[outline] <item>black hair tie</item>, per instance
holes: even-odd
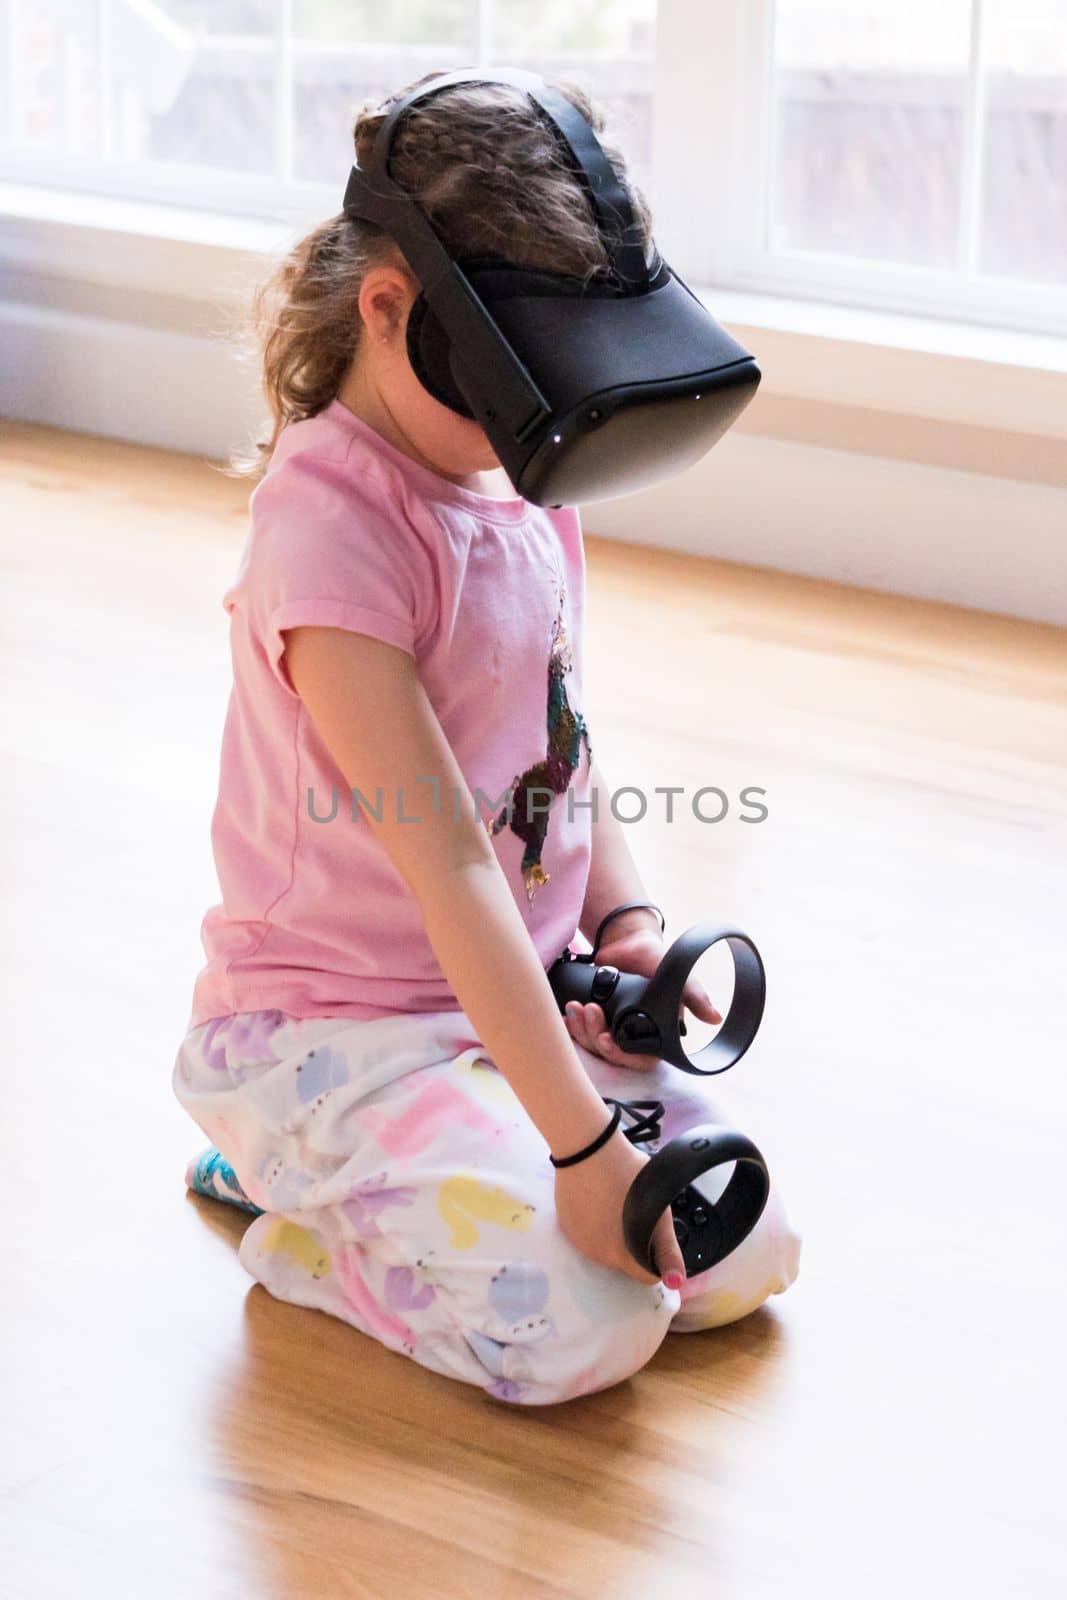
[[[626,911],[633,909],[652,909],[659,915],[661,926],[661,932],[665,932],[665,917],[661,908],[653,903],[641,902],[629,902],[614,908],[601,920],[592,944],[592,954],[595,954],[599,947],[604,928],[612,918]]]

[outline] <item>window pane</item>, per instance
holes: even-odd
[[[275,25],[274,17],[277,7],[277,0],[152,0],[155,8],[164,12],[175,21],[188,27],[194,32],[210,32],[216,34],[268,34],[273,32]]]
[[[478,55],[478,0],[423,0],[390,10],[365,0],[294,0],[294,160],[297,179],[341,182],[351,158],[351,129],[356,111],[366,100],[375,100],[433,70],[472,66]],[[575,76],[604,104],[613,134],[624,150],[636,181],[646,188],[649,176],[655,0],[546,0],[533,15],[524,0],[496,0],[489,8],[489,61],[554,74]]]
[[[167,12],[155,5],[137,9],[113,1],[111,6],[113,102],[112,106],[113,154],[117,159],[188,163],[218,169],[263,173],[274,170],[275,0],[250,0],[203,9],[170,0]],[[244,32],[224,33],[217,30],[240,19]],[[206,31],[205,16],[210,15],[214,31]]]
[[[777,126],[769,204],[769,248],[813,251],[937,267],[951,267],[956,260],[970,40],[970,0],[777,0],[773,84]]]
[[[34,150],[70,151],[92,156],[97,150],[98,116],[97,42],[95,9],[80,0],[35,0],[31,6],[23,0],[11,0],[0,8],[0,22],[3,26],[5,83],[11,85],[4,134],[17,144]]]
[[[986,68],[986,134],[982,223],[978,263],[980,273],[1043,282],[1067,282],[1067,0],[987,0],[987,23],[984,56]]]
[[[477,0],[419,0],[394,9],[364,0],[294,0],[294,172],[298,180],[336,183],[338,187],[338,208],[353,153],[352,128],[357,112],[366,102],[376,102],[426,73],[471,65],[477,54]]]
[[[293,29],[296,37],[362,45],[437,44],[473,48],[476,42],[478,0],[408,0],[401,6],[388,7],[377,0],[293,0]]]
[[[574,79],[602,105],[608,120],[604,135],[621,148],[632,177],[654,207],[651,186],[652,95],[655,54],[656,0],[546,0],[534,7],[525,0],[496,0],[491,8],[490,59],[495,63],[527,68],[550,78]]]

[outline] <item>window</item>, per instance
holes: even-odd
[[[739,284],[801,294],[819,292],[843,299],[1067,332],[1067,0],[756,0],[745,40],[747,181],[733,244],[733,280]]]
[[[351,127],[357,109],[431,70],[503,63],[579,79],[603,104],[638,182],[648,184],[656,0],[543,0],[534,8],[522,0],[410,0],[390,7],[375,0],[0,0],[5,58],[0,67],[10,87],[1,155],[6,176],[261,217],[301,220],[338,204],[351,154]]]
[[[303,224],[337,209],[350,157],[355,110],[432,69],[503,62],[583,82],[604,105],[633,172],[650,200],[663,254],[691,282],[1067,334],[1067,0],[553,0],[205,0],[0,0],[0,176],[13,180]]]

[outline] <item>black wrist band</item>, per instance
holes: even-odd
[[[630,902],[616,907],[603,918],[600,923],[593,941],[593,952],[599,948],[604,928],[611,919],[624,912],[633,909],[651,909],[658,913],[661,924],[661,932],[665,932],[665,917],[661,908],[653,903],[641,902]]]
[[[579,1162],[594,1153],[606,1143],[618,1126],[621,1118],[622,1106],[620,1102],[614,1102],[614,1113],[609,1124],[601,1134],[586,1148],[567,1158],[556,1159],[550,1154],[549,1158],[552,1165],[557,1168],[567,1167]]]

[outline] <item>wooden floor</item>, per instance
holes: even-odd
[[[1064,1496],[1067,1185],[1067,638],[1053,629],[588,538],[587,715],[610,786],[764,787],[769,817],[757,826],[653,813],[630,830],[633,851],[673,935],[700,918],[736,920],[758,940],[768,967],[769,1003],[758,1043],[720,1087],[736,1121],[763,1147],[805,1242],[797,1284],[735,1326],[669,1338],[632,1381],[560,1407],[508,1410],[321,1315],[272,1301],[235,1260],[242,1217],[183,1193],[183,1163],[203,1140],[171,1098],[170,1074],[200,959],[199,918],[217,896],[208,833],[230,669],[222,594],[244,542],[247,489],[197,460],[23,425],[0,424],[8,711],[4,726],[8,1063],[0,1136],[9,1218],[4,1263],[0,1587],[4,1600],[358,1597],[362,1600],[726,1600],[1010,1596],[1038,1600],[1067,1593]]]

